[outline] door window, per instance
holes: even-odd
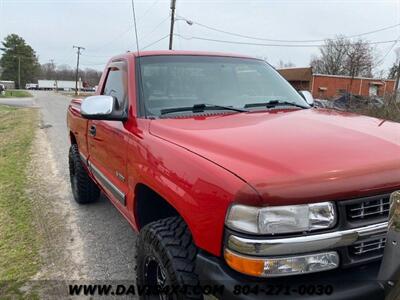
[[[102,94],[105,95],[112,96],[116,98],[120,109],[126,107],[127,99],[127,93],[128,91],[127,86],[127,82],[126,63],[117,63],[111,67],[110,66],[108,73],[104,88]]]

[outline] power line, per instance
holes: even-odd
[[[380,65],[386,58],[393,49],[398,42],[399,42],[400,38],[400,36],[399,36],[396,41],[395,40],[389,49],[386,53],[376,64],[376,66]]]
[[[109,45],[122,37],[126,34],[131,31],[132,27],[130,26],[125,30],[123,31],[119,34],[114,37],[114,38],[102,45],[90,50],[91,51],[95,51],[101,48],[103,48]],[[140,16],[140,20],[144,18],[148,13],[160,0],[155,0],[151,6]],[[166,21],[166,20],[170,18],[168,16],[166,19],[161,22],[157,25],[155,26],[157,27],[159,26]],[[145,34],[148,35],[154,32],[154,31],[149,32],[151,33]],[[152,29],[155,30],[156,28]]]
[[[106,62],[101,62],[103,63],[81,63],[81,65],[86,66],[95,66],[106,65]]]
[[[155,41],[149,44],[144,47],[141,48],[141,50],[144,50],[152,46],[165,39],[169,37],[169,34],[166,35]]]
[[[89,54],[81,54],[81,55],[86,57],[101,58],[108,58],[111,56],[109,55],[95,55],[91,54],[91,52],[106,46],[106,45],[110,44],[116,40],[124,35],[132,29],[132,27],[130,27],[128,31],[126,31],[122,34],[116,37],[112,40],[108,42],[102,46],[101,47],[97,47],[93,50],[91,49]],[[159,27],[169,19],[169,16],[168,16],[165,18],[154,27],[153,28],[152,30],[146,33],[142,39],[144,39],[148,36],[155,32]]]
[[[156,31],[156,29],[157,29],[164,23],[169,19],[169,16],[168,16],[160,22],[150,31],[143,36],[142,39],[146,38],[148,36]]]
[[[132,27],[130,26],[125,30],[119,34],[115,36],[114,37],[114,38],[105,43],[100,46],[94,48],[89,51],[96,51],[107,46],[111,44],[125,35],[129,32],[131,31]]]
[[[84,54],[80,54],[85,57],[98,58],[108,58],[111,56],[107,55],[109,56],[104,55],[100,55]]]
[[[148,8],[139,18],[138,16],[138,21],[142,20],[151,10],[160,0],[155,0]]]
[[[262,41],[274,42],[293,43],[308,43],[319,42],[323,42],[327,39],[304,40],[287,40],[273,39],[257,37],[252,36],[243,34],[236,33],[224,30],[197,22],[190,20],[192,23],[201,27],[217,32],[222,33],[233,36]],[[375,30],[358,34],[346,36],[343,37],[347,38],[350,38],[359,37],[379,32],[394,28],[400,26],[400,23],[393,25],[382,28]],[[178,17],[185,19],[186,21],[186,18],[180,16]],[[334,40],[339,39],[337,38],[330,38]]]
[[[176,36],[186,40],[199,40],[215,42],[232,44],[247,45],[259,46],[278,47],[287,47],[291,48],[298,47],[323,47],[327,46],[323,44],[312,44],[314,45],[306,44],[279,44],[261,43],[245,42],[226,40],[214,39],[202,37],[194,36],[190,37],[186,37],[178,34],[173,34]],[[392,43],[398,40],[390,40],[388,41],[366,42],[365,44],[373,45],[378,44]]]

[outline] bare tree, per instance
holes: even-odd
[[[372,76],[373,65],[374,61],[375,52],[374,48],[369,45],[369,43],[361,39],[354,42],[342,36],[338,36],[337,38],[326,40],[324,45],[320,49],[320,56],[312,58],[310,63],[316,73],[335,75],[345,75],[350,76],[353,78],[357,76]]]
[[[71,66],[65,65],[59,65],[56,69],[52,63],[48,63],[41,65],[41,72],[38,79],[45,79],[52,80],[56,79],[61,80],[75,80],[75,70],[70,67]],[[84,70],[79,69],[79,74],[80,74],[83,82],[89,86],[93,86],[98,85],[102,72],[91,68],[87,68]]]
[[[313,57],[310,64],[313,68],[316,73],[328,74],[333,75],[345,75],[345,68],[346,60],[350,42],[349,40],[342,36],[338,36],[335,40],[331,39],[326,40],[324,45],[319,49],[320,53],[320,57]]]
[[[285,62],[282,60],[280,60],[278,66],[279,69],[288,68],[296,67],[294,66],[296,65],[292,62],[291,61]]]
[[[366,42],[362,40],[357,41],[349,44],[346,53],[345,65],[344,66],[345,74],[353,78],[359,76],[372,77],[372,72],[374,60],[374,49]]]
[[[54,64],[50,63],[45,63],[40,66],[40,73],[39,78],[42,79],[55,78],[56,72]]]
[[[400,61],[400,47],[395,50],[396,56],[396,58],[389,70],[388,75],[388,79],[395,79],[397,78],[397,74],[400,68],[399,69]]]
[[[90,86],[94,86],[98,85],[102,74],[102,72],[94,69],[88,68],[87,68],[82,72],[83,76],[82,79]]]

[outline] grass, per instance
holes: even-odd
[[[6,90],[4,95],[0,94],[0,98],[17,98],[30,97],[34,97],[28,91],[22,90]]]
[[[39,251],[40,239],[32,221],[32,203],[25,191],[27,180],[26,169],[30,160],[29,153],[37,121],[37,110],[0,106],[0,299],[34,299],[38,296],[32,291],[22,291],[21,289],[30,278],[38,272],[40,264]]]

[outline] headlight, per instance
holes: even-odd
[[[243,232],[257,234],[279,234],[301,232],[312,231],[322,229],[332,228],[336,222],[336,216],[334,204],[331,202],[318,203],[302,205],[279,206],[263,207],[263,208],[241,205],[234,205],[230,208],[225,222],[227,227]]]

